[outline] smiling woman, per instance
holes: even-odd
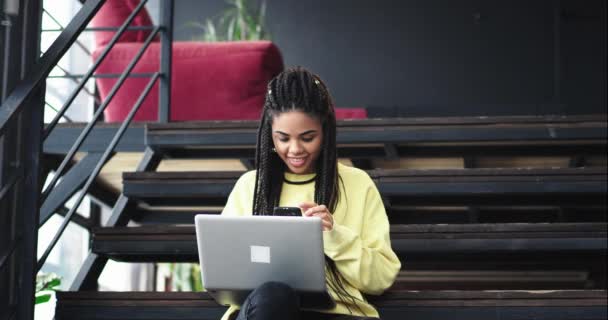
[[[315,165],[320,153],[322,141],[322,129],[320,120],[301,111],[293,111],[281,113],[273,117],[272,126],[272,134],[275,151],[281,159],[286,165],[289,172],[297,174],[306,174],[313,173],[315,169]]]
[[[241,306],[232,305],[222,319],[342,319],[346,320],[378,318],[378,311],[364,299],[363,294],[380,294],[393,284],[401,265],[390,244],[388,219],[379,193],[374,183],[364,171],[338,164],[336,150],[336,119],[334,107],[329,91],[319,77],[302,68],[294,68],[283,72],[269,82],[257,139],[256,156],[256,170],[244,174],[236,183],[221,215],[239,216],[256,215],[272,215],[274,206],[299,207],[304,217],[319,217],[322,221],[327,286],[329,293],[336,302],[335,308],[320,310],[300,310],[298,293],[286,284],[271,282],[262,285],[252,292]]]

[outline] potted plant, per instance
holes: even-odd
[[[39,304],[44,303],[50,301],[52,295],[58,288],[61,284],[61,278],[53,273],[44,274],[46,273],[41,273],[36,276],[35,300],[35,304]]]
[[[229,7],[216,18],[206,19],[205,23],[194,22],[190,23],[191,26],[202,29],[203,34],[194,40],[214,42],[219,41],[246,41],[269,40],[270,36],[264,24],[266,7],[264,0],[261,1],[259,8],[255,9],[249,0],[226,0]]]

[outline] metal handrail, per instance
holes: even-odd
[[[58,112],[57,108],[56,108],[47,101],[45,101],[45,105],[47,106],[57,113]],[[66,115],[61,116],[69,123],[73,123],[74,121]]]
[[[128,26],[143,7],[148,0],[142,0],[139,4],[128,17],[118,31],[112,38],[100,56],[86,74],[86,75],[64,104],[61,109],[51,122],[47,126],[43,133],[43,140],[46,140],[51,131],[59,121],[60,117],[63,115],[74,100],[82,88],[101,63],[105,58],[111,49],[122,35]]]
[[[55,186],[68,164],[72,159],[75,154],[91,131],[93,127],[99,119],[102,113],[106,108],[114,97],[116,93],[127,78],[151,42],[159,31],[161,27],[156,27],[154,31],[150,34],[140,49],[122,74],[118,81],[114,85],[107,98],[96,111],[93,116],[93,118],[87,125],[70,149],[55,173],[55,175],[41,196],[41,203],[45,201],[53,187]],[[49,132],[51,128],[47,127],[47,132]]]
[[[66,29],[65,28],[50,12],[43,8],[43,13],[44,13],[59,27],[58,31],[62,31]],[[93,55],[92,54],[86,46],[79,41],[77,40],[74,42],[89,56]],[[94,99],[96,104],[100,104],[99,99],[91,92],[90,92],[86,87],[82,89]],[[59,63],[54,67],[56,67],[67,75],[70,75],[70,72],[65,69],[67,68],[63,68]],[[72,79],[73,82],[78,83],[77,79]],[[46,78],[50,78],[50,76]],[[63,116],[66,118],[68,117]],[[40,53],[43,54],[43,52]]]
[[[102,74],[95,74],[90,76],[90,77],[97,78],[118,78],[122,75],[118,73],[106,73]],[[84,77],[87,75],[81,74],[67,74],[69,75],[64,75],[48,76],[47,79],[56,78],[71,78],[69,79],[80,78]],[[148,78],[154,75],[154,73],[133,73],[129,75],[132,78]]]
[[[83,32],[105,31],[114,31],[119,30],[119,27],[91,27],[83,30]],[[125,30],[130,31],[150,30],[154,30],[154,26],[132,26],[134,27],[129,27]],[[40,30],[43,32],[59,32],[61,31],[60,27],[59,29],[46,29]]]
[[[64,68],[58,64],[55,66],[60,70],[65,73],[66,78],[71,79],[74,83],[78,84],[79,83],[77,79],[75,78],[71,78],[68,76],[72,75],[71,73]],[[99,99],[95,96],[95,94],[90,91],[85,87],[83,87],[83,91],[92,97],[95,101],[95,103],[100,104],[100,103]],[[47,76],[47,79],[57,77],[55,76]]]
[[[84,198],[86,194],[107,160],[114,150],[132,120],[155,83],[160,76],[158,71],[151,79],[139,97],[134,106],[114,136],[110,144],[102,156],[80,192],[79,197],[66,215],[65,218],[51,242],[37,263],[37,272],[41,269],[49,255],[63,233],[69,222]]]
[[[43,84],[52,67],[55,66],[67,51],[72,43],[74,43],[80,33],[103,4],[106,0],[89,0],[84,3],[82,7],[65,29],[40,59],[38,63],[38,67],[18,85],[3,103],[0,109],[0,135],[3,135],[8,126],[25,105],[25,103],[31,96],[37,92],[40,85]]]
[[[83,6],[65,28],[45,9],[46,14],[58,24],[61,34],[41,56],[32,70],[0,106],[0,138],[13,128],[12,123],[17,121],[22,114],[29,115],[31,110],[26,108],[28,100],[35,98],[40,91],[44,92],[44,81],[50,78],[68,78],[77,83],[77,78],[82,78],[76,89],[48,126],[42,129],[42,142],[37,134],[29,144],[35,157],[31,157],[28,168],[37,166],[38,153],[33,149],[42,144],[73,102],[76,96],[84,87],[90,78],[114,78],[116,74],[92,75],[125,30],[153,30],[133,59],[116,82],[106,99],[95,112],[91,121],[80,135],[57,170],[52,182],[44,191],[39,199],[41,203],[48,197],[50,190],[54,188],[66,167],[89,134],[124,82],[129,76],[146,77],[150,74],[130,74],[160,30],[164,31],[161,38],[161,61],[159,71],[152,74],[150,80],[107,147],[83,186],[74,205],[67,212],[59,229],[38,261],[35,256],[35,227],[23,229],[26,232],[12,240],[7,249],[0,254],[0,268],[10,265],[11,257],[16,257],[14,253],[23,251],[33,253],[25,262],[25,266],[19,279],[31,283],[32,277],[40,270],[70,222],[79,217],[75,213],[107,161],[111,157],[131,122],[156,83],[160,82],[160,109],[164,115],[169,109],[169,92],[171,45],[171,25],[165,22],[172,20],[160,19],[166,23],[157,27],[128,27],[148,0],[142,0],[120,28],[84,28],[106,0],[81,0]],[[58,64],[72,44],[76,43],[89,54],[91,53],[76,39],[82,31],[111,31],[118,30],[88,73],[84,75],[72,75]],[[19,187],[25,173],[22,167],[20,173],[9,176],[9,180],[4,181],[0,189],[0,201]],[[32,304],[33,288],[19,288],[19,312],[28,317],[32,312]],[[28,194],[38,194],[37,170],[32,170],[25,178],[24,191]],[[28,201],[23,210],[35,221],[37,212],[36,203]],[[59,77],[49,75],[56,66],[66,74]],[[42,113],[33,113],[33,118],[42,124]],[[11,315],[18,311],[16,307],[9,305]],[[172,7],[173,0],[166,0]]]
[[[45,13],[48,17],[52,19],[55,24],[60,28],[55,31],[57,32],[61,32],[66,29],[65,28],[52,14],[45,9],[43,7],[43,13]],[[84,52],[90,56],[91,56],[91,53],[86,46],[81,43],[80,41],[76,40],[75,42]],[[45,30],[46,29],[41,30],[44,32]],[[86,30],[85,28],[83,31]]]

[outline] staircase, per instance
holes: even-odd
[[[404,264],[395,285],[381,296],[369,297],[384,319],[607,319],[606,239],[607,114],[574,116],[393,119],[371,119],[339,122],[338,139],[340,160],[368,171],[380,189],[390,219],[392,244]],[[69,291],[57,293],[56,319],[218,319],[225,310],[203,292],[97,292],[97,280],[107,261],[192,262],[197,261],[192,224],[194,213],[218,214],[239,172],[157,172],[160,163],[169,159],[238,159],[244,168],[251,169],[257,123],[245,121],[187,123],[129,124],[156,81],[160,82],[160,122],[167,122],[170,104],[172,0],[163,0],[160,26],[155,26],[131,63],[132,67],[157,33],[161,36],[162,56],[159,71],[153,74],[123,123],[96,125],[114,93],[100,103],[90,123],[63,125],[58,122],[109,51],[103,51],[51,123],[44,127],[42,109],[46,78],[105,1],[87,0],[54,43],[40,57],[38,43],[40,3],[23,6],[18,27],[12,35],[23,34],[23,47],[14,51],[27,53],[20,62],[27,74],[12,90],[0,107],[0,141],[3,154],[0,190],[3,223],[0,245],[0,285],[0,311],[0,319],[31,319],[33,315],[34,278],[70,221],[92,229],[91,249]],[[125,172],[118,189],[106,188],[104,178],[96,178],[107,161],[126,152],[143,152],[135,172]],[[95,220],[81,217],[76,211],[87,192],[113,206],[112,216],[101,228]],[[45,252],[37,259],[37,228],[56,212],[66,218]],[[114,45],[144,5],[143,0],[111,39],[108,48]],[[52,183],[42,191],[43,180],[50,170],[57,172]],[[128,78],[133,68],[129,67],[120,75],[112,92]],[[75,205],[68,209],[64,203],[82,188]],[[56,155],[67,156],[58,162]]]
[[[606,265],[606,115],[578,117],[510,117],[492,118],[378,119],[340,122],[338,132],[339,155],[348,155],[349,161],[367,170],[380,190],[391,222],[392,246],[402,261],[403,268],[392,288],[381,296],[368,298],[379,308],[382,319],[601,319],[607,318]],[[91,292],[106,261],[149,262],[194,262],[198,261],[193,219],[197,213],[218,214],[236,180],[243,172],[189,171],[155,172],[163,158],[239,158],[244,165],[252,163],[255,122],[240,122],[218,122],[147,124],[145,132],[146,150],[137,171],[123,173],[123,185],[108,225],[92,230],[91,252],[70,292],[57,293],[56,319],[219,319],[226,307],[218,306],[205,292]],[[401,163],[447,163],[446,168],[390,168],[391,161]],[[452,166],[454,159],[461,159],[462,168]],[[126,226],[131,220],[136,226]]]

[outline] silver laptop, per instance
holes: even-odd
[[[195,216],[195,222],[199,256],[204,287],[218,303],[225,305],[235,304],[241,305],[249,293],[262,284],[269,281],[283,282],[296,290],[300,297],[300,305],[304,308],[331,308],[336,304],[326,291],[322,230],[321,219],[315,217],[311,218],[276,216],[258,216],[238,217],[200,214]]]

